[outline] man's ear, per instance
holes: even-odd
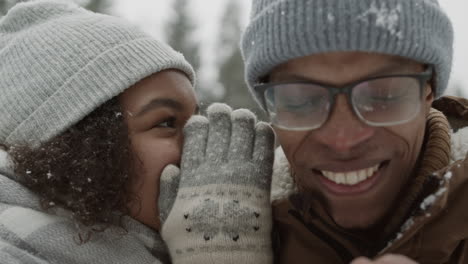
[[[424,90],[425,100],[424,99],[425,105],[426,113],[429,113],[430,110],[435,97],[434,92],[430,83],[428,83],[425,88]]]

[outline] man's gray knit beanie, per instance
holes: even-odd
[[[271,71],[274,67],[294,58],[316,54],[337,51],[357,51],[378,53],[401,56],[423,63],[434,65],[436,73],[436,96],[440,96],[446,89],[451,70],[453,53],[453,30],[450,20],[441,8],[436,0],[253,0],[250,22],[243,36],[241,46],[246,68],[246,79],[249,87],[259,101],[260,95],[253,91],[253,85],[257,83]]]
[[[27,144],[37,146],[68,129],[104,103],[151,74],[167,69],[176,69],[185,73],[194,85],[195,80],[193,69],[180,53],[176,52],[168,46],[150,37],[138,29],[117,18],[91,12],[65,1],[38,0],[17,4],[0,21],[0,144],[12,145],[19,144]]]

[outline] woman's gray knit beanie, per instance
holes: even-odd
[[[114,17],[93,13],[69,2],[55,0],[38,0],[17,4],[0,21],[0,143],[8,145],[23,144],[35,146],[50,139],[68,129],[104,103],[151,74],[167,69],[176,69],[185,73],[194,85],[195,76],[192,68],[182,55],[163,43],[154,39],[126,22]]]
[[[253,90],[253,86],[269,73],[273,68],[291,59],[321,53],[337,51],[358,51],[394,55],[409,58],[419,62],[434,65],[436,74],[436,96],[440,96],[446,89],[451,71],[453,52],[453,30],[451,22],[439,5],[438,0],[252,0],[252,6],[250,22],[243,36],[241,46],[246,68],[246,78],[248,85],[258,101],[261,96]]]

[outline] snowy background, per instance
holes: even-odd
[[[462,90],[465,97],[468,96],[468,31],[466,27],[468,26],[468,17],[466,13],[468,9],[468,0],[440,0],[441,4],[448,14],[454,24],[455,34],[455,44],[454,67],[449,93],[455,93],[454,89],[458,87]]]
[[[236,108],[241,107],[250,108],[262,118],[261,113],[247,91],[243,78],[243,65],[238,47],[241,33],[246,26],[250,10],[250,0],[69,0],[78,2],[87,8],[95,11],[120,16],[137,25],[150,34],[167,42],[176,49],[182,52],[198,72],[198,94],[203,106],[213,101],[224,101]],[[468,30],[464,27],[468,26],[468,0],[438,0],[453,21],[455,32],[455,46],[454,67],[447,94],[468,97]],[[16,2],[25,0],[0,0],[0,16]]]
[[[466,28],[468,25],[468,0],[439,0],[439,1],[452,20],[454,25],[456,38],[455,45],[454,68],[449,90],[448,93],[455,93],[454,89],[463,89],[465,96],[468,95],[468,31]],[[114,12],[119,15],[139,24],[150,33],[159,37],[163,36],[164,23],[174,15],[174,11],[171,7],[171,0],[115,0]],[[193,35],[199,37],[199,40],[204,42],[203,56],[207,63],[204,74],[214,74],[215,70],[211,69],[214,66],[213,61],[216,55],[213,51],[215,50],[215,40],[219,30],[221,15],[228,0],[189,0],[189,5],[198,24],[197,34]],[[250,0],[238,0],[241,4],[242,25],[245,26],[250,10]]]

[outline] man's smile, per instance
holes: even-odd
[[[378,170],[379,166],[379,164],[375,165],[375,166],[359,170],[346,172],[321,171],[322,175],[326,177],[328,179],[336,183],[336,184],[353,185],[360,183],[364,181],[374,175],[374,173]]]
[[[384,161],[374,165],[362,168],[354,169],[335,169],[334,171],[330,170],[314,170],[315,173],[319,175],[319,181],[325,188],[329,192],[336,195],[354,195],[362,193],[369,190],[379,182],[380,176],[388,163],[388,161]]]

